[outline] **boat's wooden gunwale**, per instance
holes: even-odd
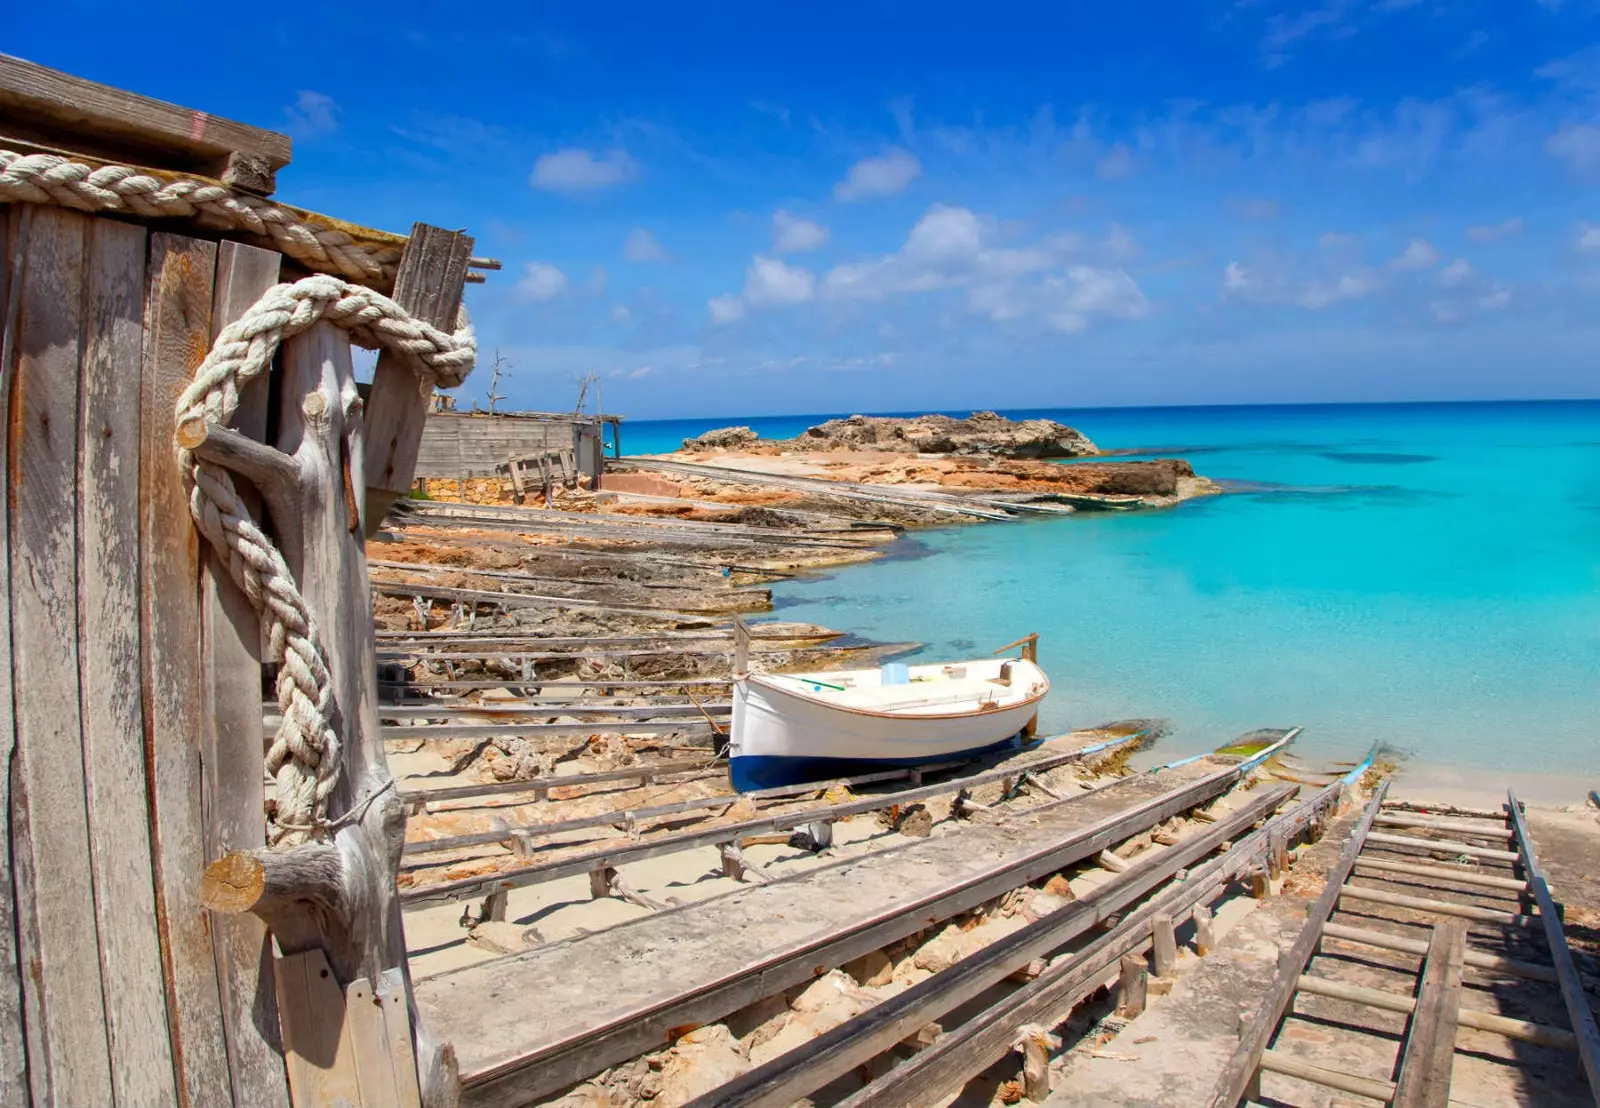
[[[990,708],[946,713],[923,713],[911,714],[901,711],[887,711],[852,706],[814,698],[776,684],[761,674],[744,674],[740,679],[757,684],[768,690],[803,701],[808,704],[852,715],[906,722],[915,722],[979,718],[999,712],[1009,712],[1037,704],[1045,699],[1051,686],[1047,675],[1035,665],[1043,684],[1042,688],[1014,702]],[[805,679],[806,675],[775,675]]]

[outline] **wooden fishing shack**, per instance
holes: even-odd
[[[0,1105],[413,1105],[451,1102],[451,1051],[424,1036],[414,1016],[395,886],[405,818],[379,743],[365,536],[411,485],[429,394],[464,379],[475,352],[460,302],[473,260],[470,236],[417,223],[408,236],[374,231],[271,200],[289,138],[0,56],[0,399],[8,443],[0,519],[4,605],[0,605],[0,757],[8,819],[0,820]],[[354,378],[351,341],[381,350],[371,383]],[[264,736],[263,693],[284,721]]]

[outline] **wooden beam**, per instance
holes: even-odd
[[[131,159],[136,163],[166,169],[190,170],[263,195],[273,192],[273,172],[289,163],[293,147],[289,137],[75,77],[14,57],[0,54],[0,107],[4,108],[6,130],[18,136],[100,157]]]
[[[24,1023],[24,993],[26,976],[19,961],[18,924],[12,819],[14,801],[23,796],[20,780],[14,777],[15,732],[10,603],[0,603],[0,1104],[26,1104],[30,1101]],[[33,205],[16,204],[0,207],[0,427],[8,427],[18,344],[20,297]],[[0,550],[9,550],[10,480],[0,482]],[[9,556],[0,558],[0,595],[11,596]]]
[[[1576,1052],[1576,1039],[1571,1033],[1555,1027],[1460,1007],[1457,1014],[1457,1023],[1461,1027],[1490,1032],[1520,1041],[1530,1042]],[[1302,974],[1297,987],[1299,993],[1348,1001],[1384,1010],[1410,1014],[1417,1010],[1417,998]],[[1427,953],[1431,941],[1420,941],[1416,944]],[[1467,951],[1465,964],[1471,964],[1471,952]]]
[[[580,787],[633,779],[647,779],[706,770],[712,763],[702,759],[679,759],[666,762],[636,765],[616,770],[574,775],[556,775],[512,781],[475,783],[464,785],[401,790],[401,796],[410,804],[485,796],[508,795],[533,792],[543,800],[550,789]]]
[[[1466,926],[1461,920],[1450,920],[1434,925],[1423,967],[1421,985],[1402,1048],[1397,1085],[1393,1108],[1448,1108],[1462,987]]]
[[[385,350],[378,358],[365,414],[366,458],[365,534],[374,535],[396,500],[410,492],[414,478],[418,448],[433,388],[406,360]],[[454,331],[462,296],[464,280],[474,240],[462,232],[448,231],[418,222],[413,225],[409,240],[401,256],[392,299],[414,316],[445,331]]]
[[[1458,821],[1409,815],[1383,814],[1376,822],[1378,826],[1449,832],[1468,838],[1488,838],[1510,840],[1515,834],[1509,827],[1478,826]]]
[[[1502,861],[1518,861],[1517,852],[1482,847],[1450,840],[1440,840],[1373,832],[1367,838],[1375,844],[1403,847],[1416,850],[1434,851]]]
[[[1350,899],[1407,908],[1474,921],[1529,928],[1536,925],[1536,917],[1498,909],[1399,894],[1387,889],[1372,889],[1346,884],[1340,891],[1340,899]]]
[[[76,436],[88,218],[56,207],[34,211],[21,285],[8,441],[10,608],[16,747],[11,814],[21,956],[28,971],[24,993],[30,1077],[35,1104],[110,1104],[114,1090],[101,960],[97,942],[95,891],[87,858],[94,857],[86,789],[79,659],[74,640],[79,620],[76,563]]]
[[[206,818],[205,849],[208,860],[265,845],[265,799],[260,712],[253,709],[263,692],[261,628],[255,610],[213,548],[205,543],[201,569],[201,620]],[[264,922],[252,915],[215,915],[211,922],[235,1103],[287,1108],[288,1091],[269,938]],[[282,258],[279,253],[225,240],[219,246],[211,325],[212,337],[240,317],[279,279]],[[267,435],[270,394],[268,373],[242,386],[231,431],[251,442],[262,443]],[[258,521],[264,521],[261,498],[246,480],[235,477],[242,499]]]
[[[796,1102],[893,1046],[923,1026],[982,994],[1037,958],[1044,957],[1168,881],[1176,871],[1212,853],[1227,838],[1248,832],[1251,825],[1295,794],[1294,786],[1280,785],[1252,795],[1249,803],[1204,834],[1141,860],[1125,872],[1064,907],[982,948],[941,972],[888,999],[864,1013],[689,1103],[688,1108],[781,1108]],[[1142,1009],[1146,960],[1129,951],[1121,958],[1122,1010]],[[1147,919],[1140,930],[1147,940],[1150,926]]]
[[[943,1035],[935,1043],[836,1106],[842,1108],[918,1108],[938,1101],[1004,1055],[1013,1042],[1014,1028],[1031,1022],[1049,1026],[1100,986],[1123,955],[1143,951],[1150,942],[1150,930],[1156,914],[1210,916],[1203,905],[1228,881],[1263,855],[1270,832],[1296,833],[1336,804],[1343,788],[1336,783],[1234,840],[1230,850],[1190,871],[1187,877],[1126,914],[1115,927],[1078,950],[1052,959],[1043,973]]]
[[[1370,871],[1376,874],[1389,873],[1428,878],[1467,886],[1525,893],[1528,888],[1527,882],[1515,878],[1495,876],[1462,868],[1453,869],[1440,865],[1430,865],[1392,861],[1384,859],[1362,857],[1357,863],[1357,871]]]
[[[1260,1069],[1387,1103],[1394,1097],[1395,1083],[1382,1079],[1367,1078],[1312,1064],[1277,1051],[1264,1051],[1260,1060]]]
[[[1421,955],[1426,955],[1429,945],[1427,941],[1330,922],[1324,928],[1324,936],[1385,949]],[[1558,982],[1557,976],[1553,968],[1535,963],[1487,954],[1469,949],[1465,956],[1465,965],[1554,984]]]
[[[1522,864],[1533,890],[1562,996],[1578,1045],[1578,1050],[1590,1098],[1600,1107],[1600,1032],[1565,936],[1561,916],[1557,910],[1527,827],[1522,808],[1513,790],[1508,792],[1508,806]]]
[[[117,1104],[175,1105],[177,1100],[164,988],[151,856],[139,660],[139,473],[128,461],[137,456],[140,443],[139,365],[143,355],[147,231],[141,226],[94,218],[89,221],[82,387],[79,395],[77,522],[79,605],[77,630],[91,845],[100,951]]]
[[[1261,1066],[1263,1053],[1292,1001],[1297,981],[1315,951],[1323,928],[1336,905],[1341,891],[1368,837],[1388,786],[1386,781],[1381,783],[1347,840],[1339,858],[1329,871],[1325,889],[1310,909],[1306,920],[1294,943],[1284,954],[1277,977],[1254,1013],[1218,1080],[1208,1104],[1211,1108],[1236,1108]]]
[[[203,817],[201,620],[199,606],[200,557],[187,494],[172,455],[176,405],[210,344],[216,244],[164,233],[153,233],[150,239],[141,397],[140,502],[140,613],[145,753],[152,808],[151,831],[170,1023],[182,1094],[189,1104],[229,1104],[232,1094],[211,929],[198,892],[206,861]]]

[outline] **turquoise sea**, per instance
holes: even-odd
[[[1042,724],[1052,732],[1124,717],[1160,717],[1174,726],[1160,753],[1186,755],[1256,726],[1305,725],[1304,754],[1353,757],[1378,739],[1424,763],[1576,777],[1576,797],[1600,772],[1600,410],[1600,402],[1217,407],[1005,412],[1058,419],[1080,429],[1104,449],[1182,456],[1229,491],[1164,511],[1076,516],[926,531],[901,539],[885,560],[778,587],[781,618],[820,622],[876,640],[924,642],[928,656],[975,656],[1036,630],[1053,689]],[[745,422],[767,436],[790,436],[826,415],[745,420],[627,422],[622,445],[629,454],[666,450],[709,427]]]

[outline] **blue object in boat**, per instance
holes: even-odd
[[[883,686],[907,685],[910,683],[909,668],[906,663],[894,662],[883,663],[881,674],[881,682]]]

